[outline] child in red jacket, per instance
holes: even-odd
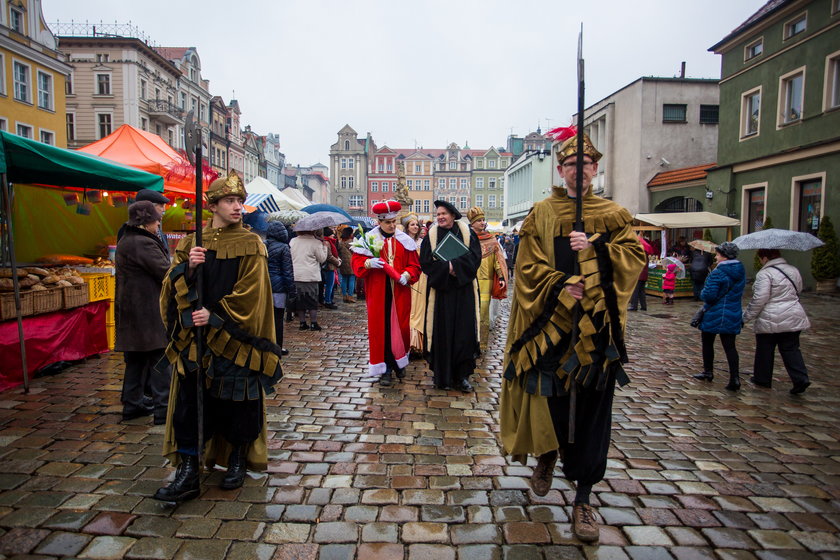
[[[668,305],[673,305],[673,301],[676,282],[676,273],[677,265],[672,263],[667,265],[667,270],[665,276],[664,274],[662,280],[663,300],[663,304]]]

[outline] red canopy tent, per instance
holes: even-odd
[[[174,149],[159,136],[124,124],[111,134],[78,150],[82,152],[99,156],[161,176],[164,180],[164,191],[182,198],[195,198],[195,170],[185,156]],[[203,168],[203,183],[205,191],[211,182],[217,178],[217,172],[205,164]]]

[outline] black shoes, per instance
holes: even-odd
[[[810,381],[807,381],[803,383],[794,384],[793,388],[789,391],[791,395],[796,395],[804,393],[806,389],[811,385]]]
[[[738,391],[741,386],[740,378],[736,375],[737,376],[731,376],[728,385],[726,385],[725,389],[731,391]]]
[[[337,305],[336,305],[333,303],[326,303],[325,302],[324,307],[331,310],[334,310],[338,309]]]
[[[198,457],[193,455],[188,455],[180,454],[181,462],[176,471],[175,479],[168,485],[160,489],[154,494],[153,499],[161,501],[179,503],[193,499],[199,496],[200,490],[198,462]]]
[[[701,372],[701,373],[693,375],[693,378],[700,380],[710,381],[711,382],[712,381],[714,377],[713,373],[709,372]]]
[[[123,421],[127,421],[151,415],[154,411],[153,407],[134,409],[129,411],[123,411],[122,418]]]
[[[322,327],[316,322],[314,322],[310,324],[310,330],[317,331],[321,331],[322,329]]]
[[[308,330],[309,328],[308,324],[304,321],[301,321],[300,324],[299,329],[303,331],[304,330]]]
[[[401,368],[396,371],[396,376],[398,379],[402,379],[405,377],[406,373],[405,368]]]
[[[380,386],[385,387],[389,387],[393,385],[392,375],[390,371],[388,371],[379,378],[379,382]]]
[[[281,350],[281,355],[285,356],[289,354],[289,351],[287,349],[283,348]]]
[[[234,447],[229,457],[227,473],[220,484],[220,488],[225,489],[234,489],[239,488],[243,485],[247,471],[246,453],[247,445],[240,445]]]
[[[749,377],[750,382],[759,387],[766,388],[771,388],[771,382],[766,382],[760,381],[754,376]]]
[[[470,382],[465,378],[453,387],[453,388],[460,391],[465,393],[469,393],[474,391],[474,389]]]

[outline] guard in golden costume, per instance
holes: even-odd
[[[155,499],[179,503],[199,495],[198,437],[196,379],[199,358],[203,366],[205,463],[209,468],[218,463],[229,468],[220,486],[229,490],[242,486],[247,469],[261,471],[267,469],[267,443],[264,398],[282,374],[280,366],[281,348],[276,345],[272,307],[272,295],[267,266],[267,252],[264,242],[241,223],[246,192],[239,176],[233,171],[227,176],[213,181],[205,196],[213,218],[203,230],[204,247],[195,247],[194,235],[187,235],[178,245],[173,264],[164,281],[160,302],[162,315],[170,340],[165,356],[174,366],[164,442],[164,455],[178,467],[173,482],[157,491]],[[196,271],[201,264],[204,308],[197,310]],[[197,356],[195,333],[198,326],[204,327],[204,356]]]
[[[555,462],[561,458],[564,478],[576,482],[576,494],[573,511],[573,531],[580,540],[595,541],[599,535],[599,527],[589,501],[592,486],[604,477],[610,440],[612,400],[616,382],[624,385],[628,380],[621,363],[627,361],[623,340],[627,305],[646,257],[632,229],[632,216],[620,205],[592,194],[591,185],[601,155],[584,135],[583,200],[584,232],[574,232],[577,138],[573,136],[555,148],[557,168],[567,188],[554,187],[549,197],[537,203],[522,224],[504,365],[500,415],[503,450],[524,463],[530,454],[539,458],[530,482],[535,495],[547,495],[553,481]],[[573,318],[578,318],[576,343],[573,347]],[[580,275],[574,275],[575,261],[580,265]]]
[[[486,231],[487,225],[482,207],[474,206],[467,211],[467,218],[481,245],[481,264],[478,270],[477,277],[480,298],[479,337],[481,351],[486,350],[488,342],[491,323],[490,313],[491,299],[505,299],[508,280],[508,271],[503,249],[494,236]]]

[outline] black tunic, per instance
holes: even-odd
[[[481,246],[476,234],[471,231],[468,242],[470,252],[452,261],[455,276],[449,275],[449,261],[440,261],[433,256],[429,236],[425,237],[421,245],[420,262],[422,270],[428,276],[426,299],[426,313],[433,313],[433,326],[432,339],[423,341],[428,346],[431,342],[431,348],[427,353],[427,358],[434,375],[435,386],[441,388],[454,386],[474,372],[475,358],[480,354],[476,326],[476,306],[478,294],[473,283],[481,262]],[[438,243],[449,232],[464,241],[457,223],[451,230],[436,226]],[[429,295],[434,288],[435,292],[434,310],[429,308]]]

